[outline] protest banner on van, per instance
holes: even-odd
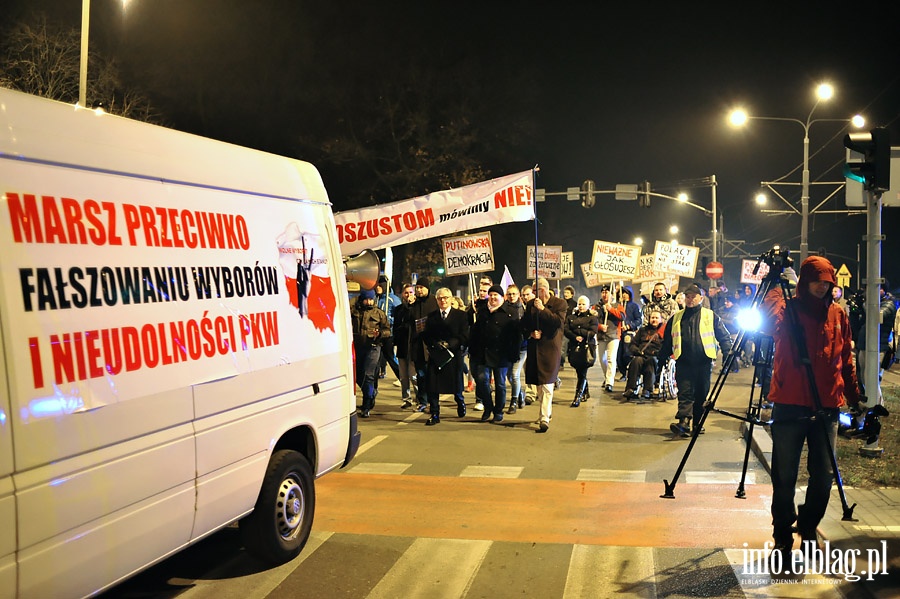
[[[673,242],[656,241],[654,256],[654,271],[665,273],[669,273],[690,278],[694,278],[699,251],[699,247],[684,245]]]
[[[562,254],[562,246],[539,246],[537,253],[537,276],[549,279],[560,279]],[[526,275],[529,277],[534,277],[535,269],[535,245],[527,246]]]
[[[442,240],[442,247],[444,255],[445,276],[453,276],[463,274],[491,271],[495,269],[490,231],[475,234],[444,238]]]
[[[374,250],[452,234],[497,224],[532,220],[534,216],[534,195],[533,172],[530,170],[466,186],[432,193],[410,199],[368,207],[363,209],[339,212],[334,215],[342,255],[354,255],[366,249]]]
[[[612,278],[629,280],[633,278],[637,271],[641,247],[595,240],[592,255],[591,270],[599,275]]]

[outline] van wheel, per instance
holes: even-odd
[[[262,561],[275,565],[288,562],[299,554],[308,540],[312,526],[315,507],[315,490],[312,469],[307,459],[300,453],[290,450],[282,450],[274,453],[271,459],[253,512],[240,521],[239,526],[244,545],[249,552]]]

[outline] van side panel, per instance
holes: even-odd
[[[184,531],[184,517],[193,511],[195,493],[193,483],[186,483],[160,496],[154,496],[122,510],[110,513],[102,520],[73,529],[69,534],[53,538],[20,551],[19,560],[20,597],[83,597],[119,582],[187,545],[188,538]]]
[[[342,465],[350,445],[350,416],[355,410],[346,283],[330,205],[320,176],[313,165],[0,89],[0,371],[5,374],[0,392],[0,596],[80,596],[97,592],[165,557],[252,510],[273,447],[301,443],[318,475]]]

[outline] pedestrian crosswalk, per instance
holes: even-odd
[[[600,482],[659,482],[643,470],[588,469],[582,467],[574,480]],[[459,477],[476,478],[520,478],[524,470],[522,466],[466,465],[459,473]],[[697,471],[685,470],[684,481],[689,484],[724,484],[728,483],[739,484],[741,477],[741,471]],[[346,470],[347,474],[405,474],[413,465],[409,463],[370,462],[360,461]],[[745,478],[745,484],[756,484],[756,472],[748,471]]]
[[[280,599],[325,596],[376,599],[443,599],[549,597],[566,599],[634,597],[653,599],[668,597],[815,597],[824,599],[841,598],[841,577],[809,576],[781,581],[759,573],[757,567],[746,564],[747,554],[742,548],[689,548],[516,543],[478,539],[378,537],[314,530],[303,555],[287,565],[249,575],[243,586],[226,585],[220,580],[234,564],[223,564],[220,572],[215,572],[178,595],[180,599]],[[333,564],[331,558],[351,547],[358,553],[350,563]]]

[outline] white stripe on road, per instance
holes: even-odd
[[[587,545],[573,545],[563,598],[568,599],[591,597],[639,597],[652,599],[657,596],[652,548]]]
[[[374,437],[370,440],[359,447],[357,451],[356,456],[357,457],[361,455],[379,443],[387,438],[387,435],[379,435]]]
[[[466,596],[491,545],[491,541],[472,540],[417,538],[367,596],[372,599],[395,599],[400,596],[406,599],[456,599]]]
[[[731,483],[738,484],[741,477],[741,472],[715,471],[685,471],[685,482],[691,484],[718,484]],[[748,470],[744,484],[755,484],[755,473]]]
[[[465,467],[459,476],[462,477],[485,478],[495,478],[512,479],[519,478],[524,467],[491,466],[473,465]]]
[[[580,469],[576,480],[581,481],[620,482],[646,482],[646,471],[642,470],[615,470],[593,469]]]
[[[403,473],[412,466],[412,464],[396,463],[364,462],[350,468],[346,472],[357,474],[382,474],[399,475]]]

